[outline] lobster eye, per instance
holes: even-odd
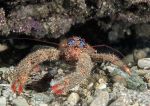
[[[85,40],[84,39],[80,39],[80,46],[82,49],[85,45]]]
[[[68,45],[73,46],[75,44],[75,40],[73,39],[69,39],[68,41]]]

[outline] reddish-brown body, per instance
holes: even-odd
[[[56,94],[61,94],[68,91],[68,90],[72,88],[76,85],[82,83],[86,78],[90,76],[90,73],[93,67],[93,63],[95,60],[95,62],[100,60],[109,61],[118,66],[128,73],[130,74],[130,70],[129,69],[118,57],[113,54],[97,53],[95,49],[94,49],[82,39],[79,37],[71,37],[71,38],[64,40],[60,43],[59,48],[60,49],[50,48],[44,49],[40,49],[30,54],[19,63],[16,68],[17,68],[17,72],[14,79],[12,86],[12,90],[17,93],[19,94],[22,92],[23,88],[22,88],[26,82],[33,68],[40,63],[45,61],[48,60],[50,61],[55,60],[63,59],[66,61],[70,61],[74,63],[76,65],[75,72],[74,72],[59,80],[56,84],[51,86],[52,92],[54,92]]]

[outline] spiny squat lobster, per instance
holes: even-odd
[[[68,61],[75,64],[75,72],[72,73],[68,75],[57,81],[57,83],[51,86],[51,88],[52,92],[58,95],[68,92],[69,90],[70,89],[74,87],[78,84],[82,83],[86,78],[90,76],[90,73],[93,67],[93,62],[100,61],[98,60],[108,61],[118,66],[123,70],[129,74],[131,73],[129,68],[115,55],[113,54],[99,53],[93,48],[82,39],[79,37],[74,37],[76,36],[69,38],[62,41],[59,45],[59,49],[53,48],[48,48],[40,49],[30,54],[26,57],[17,65],[16,69],[17,71],[14,77],[13,83],[12,83],[11,87],[14,92],[18,94],[21,94],[23,91],[23,87],[28,79],[28,78],[31,73],[33,68],[39,64],[47,60],[51,61],[56,60],[63,59],[66,61]]]

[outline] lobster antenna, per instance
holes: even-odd
[[[20,40],[24,40],[37,41],[38,42],[50,44],[58,46],[58,44],[53,42],[44,41],[36,39],[31,39],[33,38],[29,39],[31,38],[16,38],[12,37],[14,38],[1,38],[7,40],[9,39],[18,40],[22,39]]]
[[[116,49],[113,48],[107,45],[103,44],[104,45],[99,45],[91,46],[95,48],[98,47],[105,47],[110,49],[114,51],[123,57],[125,57],[121,52]]]

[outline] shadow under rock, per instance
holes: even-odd
[[[53,77],[49,75],[49,73],[45,74],[45,76],[41,79],[38,81],[34,81],[31,83],[26,85],[25,88],[27,90],[33,90],[37,92],[43,92],[47,91],[50,87],[50,82],[53,78]]]

